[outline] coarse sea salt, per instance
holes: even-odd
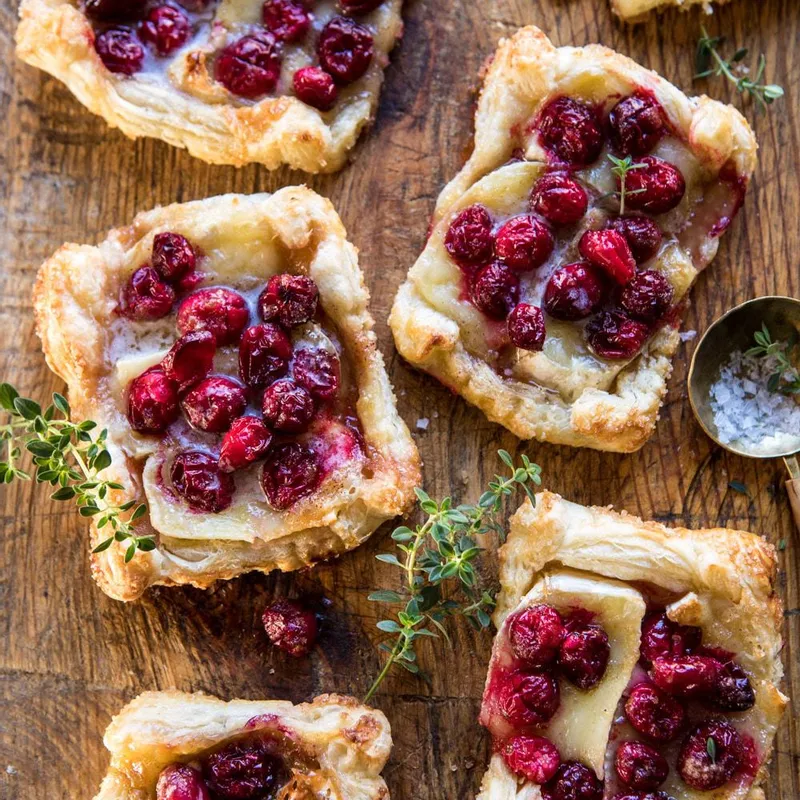
[[[761,357],[736,351],[731,354],[727,364],[721,368],[719,378],[710,387],[710,401],[719,440],[726,445],[732,445],[755,455],[766,455],[800,450],[800,404],[797,397],[770,391],[767,386],[770,376],[779,370],[779,360],[774,356]],[[797,377],[793,370],[783,374],[788,381]]]

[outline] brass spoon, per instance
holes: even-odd
[[[765,323],[775,341],[785,340],[793,333],[800,334],[800,300],[779,296],[767,296],[748,301],[730,310],[711,325],[699,341],[691,362],[688,378],[688,388],[689,400],[694,414],[702,428],[713,441],[725,449],[739,455],[756,458],[783,457],[790,476],[786,484],[796,524],[800,531],[800,466],[795,449],[789,452],[752,453],[739,445],[725,444],[719,440],[710,401],[710,387],[718,378],[721,368],[728,360],[731,353],[736,350],[745,351],[754,345],[753,334]]]

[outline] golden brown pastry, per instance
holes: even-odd
[[[643,21],[649,12],[655,10],[663,10],[674,7],[685,11],[700,4],[706,13],[712,13],[712,3],[708,0],[611,0],[611,7],[614,13],[627,22],[636,22]],[[729,0],[714,0],[716,5],[722,5]]]

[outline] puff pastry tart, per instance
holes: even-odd
[[[356,252],[330,202],[305,188],[289,187],[271,195],[229,195],[158,209],[138,215],[132,226],[114,231],[98,247],[65,245],[40,269],[34,300],[37,325],[49,366],[67,382],[74,411],[107,429],[112,464],[104,474],[125,487],[118,500],[145,500],[150,513],[141,530],[155,535],[157,547],[125,563],[123,544],[92,555],[93,574],[105,592],[118,599],[135,599],[150,585],[188,583],[202,587],[249,570],[294,570],[354,548],[384,521],[402,512],[413,499],[413,488],[419,481],[419,456],[407,428],[396,412],[394,396],[376,342]],[[92,526],[93,548],[108,536]]]
[[[111,765],[95,800],[314,800],[388,800],[388,790],[380,774],[390,754],[392,742],[389,724],[382,712],[363,706],[350,697],[323,694],[312,702],[295,706],[285,701],[222,701],[207,695],[168,691],[144,693],[130,703],[112,720],[103,740],[111,755]]]
[[[439,197],[427,246],[396,296],[390,322],[399,351],[408,361],[424,369],[520,437],[622,452],[638,449],[652,433],[679,338],[677,330],[689,285],[717,252],[719,237],[737,212],[755,162],[756,142],[744,118],[734,109],[704,97],[690,99],[660,77],[603,46],[555,48],[540,30],[529,26],[502,43],[487,73],[477,112],[474,153]]]
[[[738,531],[673,529],[605,509],[578,506],[548,492],[538,495],[535,509],[528,501],[512,517],[510,535],[500,554],[501,589],[495,619],[497,630],[481,712],[481,722],[493,735],[494,751],[478,800],[763,800],[762,786],[775,732],[787,700],[780,692],[781,606],[774,592],[776,568],[774,548],[756,535]]]
[[[627,22],[634,22],[643,21],[648,12],[655,10],[663,10],[670,7],[676,7],[683,11],[700,4],[706,13],[712,13],[711,0],[611,0],[611,5],[613,12]],[[722,5],[729,0],[713,0],[718,5]]]
[[[153,0],[22,0],[16,52],[25,61],[61,79],[87,108],[130,137],[150,136],[187,149],[193,155],[210,163],[240,165],[257,162],[274,169],[282,164],[310,172],[330,172],[341,168],[361,131],[374,114],[388,55],[402,31],[401,0]]]

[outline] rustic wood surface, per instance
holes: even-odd
[[[657,70],[679,86],[743,105],[761,143],[761,161],[745,206],[722,244],[716,261],[695,288],[685,328],[699,330],[735,303],[770,292],[799,296],[800,141],[800,5],[794,0],[735,0],[711,17],[671,12],[632,29],[614,21],[604,0],[408,0],[405,38],[394,54],[375,127],[356,149],[354,163],[339,175],[306,180],[310,186],[333,200],[358,248],[373,298],[372,309],[404,418],[413,430],[419,418],[431,419],[427,432],[415,432],[424,459],[426,488],[433,493],[474,499],[496,466],[496,449],[523,450],[543,466],[547,486],[578,502],[615,505],[648,518],[689,526],[725,525],[756,531],[786,546],[780,553],[780,589],[785,602],[787,689],[800,698],[800,539],[792,526],[781,463],[745,461],[714,447],[692,420],[684,381],[694,342],[681,346],[657,433],[638,454],[623,456],[520,442],[430,379],[411,370],[395,355],[386,320],[394,292],[421,249],[436,194],[460,166],[470,146],[477,72],[500,38],[524,24],[537,23],[559,44],[602,42]],[[377,612],[366,593],[396,581],[395,571],[373,557],[390,544],[387,525],[357,552],[305,574],[243,577],[209,591],[160,589],[129,606],[107,599],[90,579],[84,524],[71,507],[47,501],[47,494],[26,483],[3,490],[0,562],[0,799],[92,798],[108,762],[100,737],[112,714],[141,690],[174,687],[231,697],[307,699],[326,690],[362,695],[379,668]],[[0,375],[25,393],[43,399],[63,385],[47,370],[34,333],[30,294],[37,266],[63,241],[94,241],[150,206],[232,192],[268,191],[306,179],[302,174],[209,166],[155,140],[130,141],[84,110],[58,81],[14,60],[15,3],[5,0],[0,11],[0,69],[2,223],[0,227]],[[436,640],[422,649],[422,659],[434,671],[431,685],[404,674],[388,679],[376,701],[392,721],[395,749],[385,775],[396,800],[472,799],[488,755],[488,739],[475,723],[492,636],[455,625],[453,649]],[[736,44],[767,55],[769,77],[787,88],[787,98],[760,116],[720,79],[693,86],[693,53],[701,21]],[[322,642],[310,658],[295,663],[269,647],[259,621],[262,608],[277,595],[319,592],[332,602]],[[771,772],[770,800],[800,798],[798,721],[789,712],[780,731]],[[491,554],[482,561],[486,580],[495,580],[496,559]],[[727,488],[732,479],[748,485],[750,498]]]

